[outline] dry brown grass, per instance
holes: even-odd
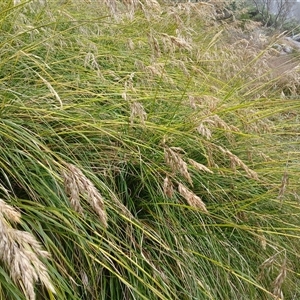
[[[284,298],[283,292],[282,289],[283,283],[284,283],[287,276],[287,262],[286,251],[277,252],[263,262],[264,263],[260,265],[261,271],[258,278],[262,279],[268,274],[271,269],[276,269],[278,270],[278,274],[272,283],[273,289],[272,294],[276,300],[283,300]],[[283,256],[281,264],[280,261],[280,257]]]
[[[207,172],[212,174],[214,172],[212,171],[204,165],[199,163],[192,159],[188,159],[189,163],[196,169],[199,171]]]
[[[281,266],[280,269],[278,276],[275,279],[273,283],[274,289],[273,288],[273,293],[277,299],[284,299],[282,288],[282,286],[284,282],[287,275],[286,257],[285,257]]]
[[[213,25],[216,15],[215,7],[211,4],[206,2],[200,2],[196,3],[188,2],[186,3],[178,3],[177,6],[170,9],[170,13],[175,13],[180,16],[184,17],[193,18],[202,18],[206,25]]]
[[[267,242],[266,238],[264,234],[258,234],[257,238],[263,250],[266,250],[267,244]]]
[[[208,140],[210,140],[212,136],[212,132],[211,131],[202,121],[197,127],[196,129],[198,133],[204,137]]]
[[[258,174],[254,171],[249,168],[241,159],[230,151],[221,147],[222,146],[218,146],[218,149],[225,155],[230,158],[230,163],[232,170],[236,171],[237,166],[238,167],[241,167],[246,173],[248,177],[253,179],[258,180]]]
[[[102,196],[91,181],[83,174],[81,170],[74,165],[70,164],[66,164],[66,167],[62,174],[64,181],[64,185],[66,193],[69,197],[70,203],[74,210],[80,214],[84,216],[84,210],[79,199],[84,198],[97,214],[100,220],[104,227],[107,227],[107,217],[104,206],[104,200]]]
[[[173,184],[171,180],[167,175],[164,180],[163,187],[164,194],[169,198],[173,198],[172,197],[174,193],[174,188]]]
[[[178,186],[178,190],[180,194],[187,202],[191,207],[197,208],[205,212],[208,212],[205,204],[201,199],[201,198],[191,191],[185,186],[183,184],[179,183]]]
[[[210,95],[200,95],[202,96],[189,95],[188,98],[188,102],[191,107],[196,110],[200,110],[203,111],[203,115],[206,115],[214,111],[218,106],[218,105],[221,101],[221,100],[214,96]]]
[[[188,166],[186,162],[183,160],[181,152],[183,152],[183,149],[174,147],[170,147],[166,146],[164,149],[165,153],[165,161],[166,163],[171,169],[174,174],[178,173],[182,175],[188,182],[191,186],[192,184],[193,186],[192,179],[188,170]]]
[[[209,141],[212,137],[213,130],[218,128],[222,130],[228,139],[230,139],[232,135],[232,132],[238,132],[239,130],[238,128],[233,125],[230,125],[226,122],[220,117],[215,114],[204,118],[196,128],[197,132],[203,136]]]
[[[138,119],[142,125],[145,125],[145,122],[147,118],[147,114],[142,104],[139,102],[138,102],[135,101],[130,103],[130,124],[132,125],[134,124],[134,120]]]
[[[0,258],[8,270],[13,281],[20,286],[28,300],[35,300],[36,297],[34,289],[35,284],[39,281],[42,282],[45,287],[53,293],[55,293],[54,287],[52,284],[46,267],[39,257],[45,258],[49,257],[48,252],[44,251],[38,241],[31,234],[13,228],[10,223],[20,223],[21,214],[16,210],[0,198]]]
[[[291,97],[298,97],[299,92],[300,88],[300,69],[299,58],[293,54],[283,55],[271,57],[268,61],[268,65],[271,71],[271,75],[274,81],[274,84],[277,88],[282,90],[282,98]]]
[[[282,200],[285,194],[285,192],[289,183],[289,176],[287,171],[285,171],[282,177],[281,186],[280,186],[278,198],[281,200]]]
[[[169,50],[172,53],[174,53],[176,49],[182,49],[190,51],[194,48],[193,47],[191,43],[191,41],[187,41],[186,38],[183,37],[179,35],[178,37],[166,34],[162,34],[163,38],[163,43],[165,47],[165,50]]]

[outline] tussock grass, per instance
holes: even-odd
[[[226,23],[216,19],[214,5],[199,3],[161,4],[155,1],[73,1],[2,1],[0,18],[0,91],[1,95],[0,120],[0,207],[1,239],[0,294],[3,299],[264,299],[296,299],[299,293],[299,163],[298,130],[299,107],[295,92],[287,95],[284,80],[276,78],[267,61],[277,55],[271,46],[278,37],[261,36],[250,39],[259,29],[257,24]],[[15,256],[8,254],[12,246]]]

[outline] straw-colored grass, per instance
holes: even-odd
[[[0,299],[67,299],[121,300],[126,299],[200,299],[299,299],[299,200],[299,131],[298,70],[293,61],[293,69],[281,76],[274,69],[274,60],[281,55],[271,46],[281,39],[281,35],[268,36],[258,23],[237,21],[233,18],[224,19],[225,11],[211,3],[166,3],[153,0],[131,1],[54,1],[7,1],[0,2],[0,144]]]
[[[0,248],[0,258],[8,271],[15,284],[19,285],[23,291],[27,299],[31,300],[35,299],[34,285],[37,281],[41,281],[52,293],[55,293],[55,289],[50,280],[47,269],[39,257],[49,257],[48,253],[42,249],[40,245],[34,237],[29,233],[12,228],[8,221],[15,223],[20,223],[20,213],[7,204],[0,198],[0,233],[1,237]]]

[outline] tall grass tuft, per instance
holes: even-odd
[[[298,70],[295,65],[288,73],[278,74],[273,62],[281,57],[273,46],[282,36],[267,36],[258,23],[220,20],[220,11],[211,3],[163,3],[152,0],[132,1],[37,1],[6,1],[0,3],[0,199],[0,299],[23,299],[100,299],[104,300],[129,299],[299,299],[299,160],[299,131]]]

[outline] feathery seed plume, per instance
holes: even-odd
[[[62,176],[63,174],[65,193],[69,196],[69,200],[71,205],[75,211],[81,215],[83,215],[83,207],[81,206],[80,199],[80,192],[78,184],[78,175],[75,168],[72,172],[72,165],[70,165],[68,169],[70,170],[66,171],[63,171]]]
[[[179,148],[173,147],[168,147],[166,146],[164,150],[165,154],[165,162],[170,166],[171,170],[175,173],[179,173],[192,185],[193,185],[191,176],[190,175],[188,171],[187,163],[183,160],[181,156],[178,152]]]
[[[284,299],[284,297],[282,289],[282,285],[287,275],[286,258],[287,257],[285,257],[280,269],[279,273],[275,280],[274,279],[273,286],[274,286],[273,293],[277,298],[278,299]]]
[[[263,277],[263,271],[267,268],[271,268],[273,269],[278,258],[280,254],[284,254],[283,262],[281,263],[281,267],[280,267],[278,276],[275,279],[272,284],[273,286],[273,293],[274,299],[283,300],[284,298],[283,292],[282,290],[282,286],[287,275],[287,261],[286,250],[285,250],[278,252],[273,255],[263,262],[264,263],[260,266],[261,270],[260,275],[259,273],[258,278],[262,279]]]
[[[199,163],[192,159],[188,159],[189,162],[192,166],[200,171],[208,172],[209,173],[214,173],[211,170],[204,165]]]
[[[200,123],[200,124],[196,129],[200,135],[204,136],[207,140],[210,140],[212,136],[211,130],[202,123]]]
[[[19,212],[14,208],[6,203],[4,200],[0,199],[0,217],[2,214],[2,218],[4,216],[9,220],[14,223],[20,223],[21,216],[20,212]]]
[[[66,164],[66,169],[62,173],[64,180],[64,185],[66,193],[69,196],[70,202],[75,211],[83,215],[83,207],[82,207],[79,199],[83,197],[91,206],[97,214],[102,224],[107,228],[107,216],[104,207],[104,199],[94,185],[82,172],[79,168],[71,164]]]
[[[205,212],[208,212],[205,204],[201,199],[201,198],[191,191],[186,187],[183,184],[179,183],[178,188],[178,190],[181,195],[186,200],[189,205],[195,208],[198,208]]]
[[[258,180],[258,174],[254,171],[249,168],[242,160],[230,151],[225,149],[220,146],[216,147],[221,150],[221,152],[229,156],[230,161],[231,165],[231,167],[235,172],[236,166],[237,166],[241,167],[246,173],[248,177],[253,179]]]
[[[48,252],[44,251],[39,243],[34,236],[29,233],[15,229],[9,224],[9,221],[15,223],[20,223],[20,213],[0,199],[0,259],[9,271],[12,279],[16,284],[19,284],[25,295],[28,300],[35,300],[36,297],[34,289],[35,282],[41,281],[47,289],[55,294],[55,290],[52,284],[46,267],[39,257],[49,257]]]
[[[278,198],[281,199],[282,199],[285,193],[287,187],[289,183],[289,177],[287,171],[285,171],[283,176],[282,177],[281,185],[280,188]]]
[[[167,175],[164,180],[163,187],[164,194],[169,198],[173,198],[172,197],[174,193],[174,189],[173,184],[171,180]]]
[[[266,238],[264,234],[260,234],[262,235],[258,235],[257,237],[264,251],[265,249],[266,251],[267,242]]]
[[[183,37],[177,36],[173,36],[163,33],[162,35],[164,39],[164,44],[167,45],[168,45],[170,51],[173,52],[175,51],[175,47],[179,48],[180,50],[181,48],[189,51],[193,50],[192,49],[192,45],[186,41]]]
[[[132,102],[130,105],[131,112],[130,117],[130,124],[133,125],[135,117],[136,118],[137,118],[141,121],[142,125],[145,125],[145,122],[147,118],[147,114],[142,104],[138,102]]]

